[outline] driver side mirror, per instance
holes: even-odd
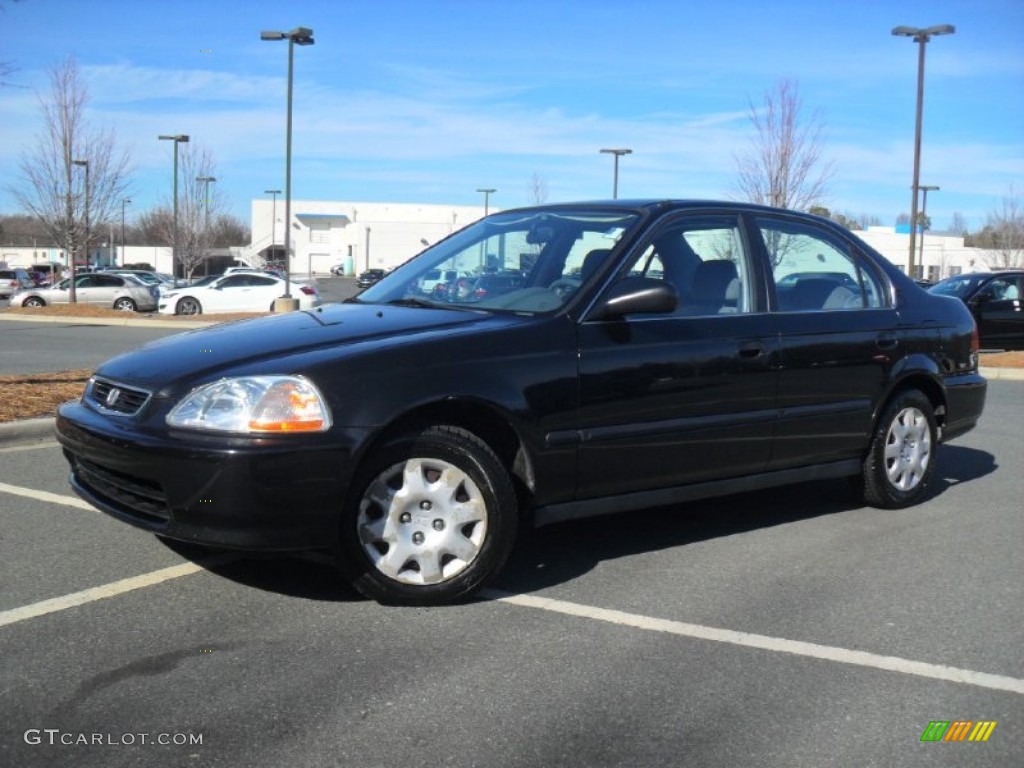
[[[609,291],[587,319],[598,320],[617,319],[629,314],[660,314],[674,312],[679,303],[679,295],[672,285],[663,280],[643,277],[627,277],[612,286]]]

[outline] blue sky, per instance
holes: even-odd
[[[798,80],[806,113],[819,110],[827,130],[826,155],[836,166],[827,203],[834,211],[878,216],[887,225],[910,207],[918,45],[889,33],[894,26],[956,25],[956,34],[937,38],[927,45],[922,184],[940,185],[927,204],[937,229],[959,211],[973,230],[1013,189],[1024,192],[1024,3],[1020,0],[724,0],[715,4],[688,0],[514,0],[370,0],[273,2],[94,0],[0,0],[0,57],[19,67],[0,91],[0,213],[17,212],[9,187],[18,183],[17,158],[32,143],[40,122],[37,93],[47,88],[47,69],[73,53],[90,85],[92,122],[113,127],[133,157],[132,210],[142,211],[170,198],[172,143],[157,141],[157,134],[185,133],[217,158],[215,194],[227,196],[229,211],[248,221],[250,200],[270,188],[283,188],[287,44],[260,41],[259,30],[311,26],[317,44],[295,50],[293,198],[482,205],[478,188],[497,188],[490,205],[503,208],[531,203],[530,178],[542,177],[551,202],[610,197],[613,159],[597,152],[602,146],[634,149],[620,164],[619,197],[735,197],[735,155],[749,146],[749,105],[784,76]]]

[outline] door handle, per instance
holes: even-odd
[[[756,341],[742,343],[738,349],[738,353],[741,358],[750,359],[756,358],[766,354],[767,348],[762,342]]]
[[[886,350],[890,350],[896,348],[898,341],[897,337],[893,334],[881,334],[876,339],[876,345],[879,349]]]

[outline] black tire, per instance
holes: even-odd
[[[872,506],[888,509],[898,509],[916,504],[924,495],[934,469],[938,439],[938,432],[932,402],[919,390],[907,390],[896,395],[886,406],[876,426],[873,438],[863,465],[864,502]]]
[[[356,591],[385,604],[425,606],[447,604],[467,599],[502,568],[513,546],[518,525],[517,498],[508,473],[492,449],[475,435],[454,426],[432,426],[394,441],[376,452],[358,471],[342,518],[340,562]]]
[[[121,311],[137,311],[137,306],[134,300],[127,297],[123,297],[116,300],[113,305],[113,309]]]
[[[187,296],[178,300],[175,309],[175,314],[184,315],[198,315],[202,314],[202,306],[198,300],[191,296]]]
[[[34,296],[30,296],[25,299],[22,303],[22,307],[40,307],[47,306],[45,302],[42,298]]]

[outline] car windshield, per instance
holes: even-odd
[[[947,278],[927,289],[931,293],[940,295],[953,296],[961,298],[966,296],[985,279],[986,275],[959,275]]]
[[[638,212],[611,208],[554,206],[495,214],[474,223],[416,256],[358,295],[357,301],[368,303],[400,303],[412,306],[437,306],[532,313],[555,312],[570,300],[585,279],[595,272],[641,218]]]

